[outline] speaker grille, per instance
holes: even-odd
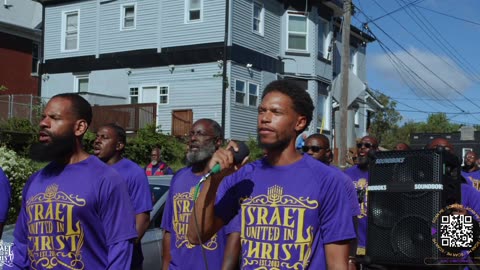
[[[446,193],[455,194],[460,193],[460,186],[456,185],[454,190],[439,190],[417,191],[413,189],[415,183],[439,183],[444,184],[451,178],[443,173],[453,170],[445,170],[444,157],[445,153],[439,153],[428,150],[418,150],[414,151],[393,151],[377,153],[376,158],[369,171],[369,186],[376,185],[383,185],[387,186],[387,191],[377,190],[368,191],[368,210],[367,255],[372,263],[390,265],[424,265],[425,258],[437,258],[442,257],[440,252],[432,241],[432,229],[438,231],[437,224],[431,223],[439,211],[447,205]],[[403,189],[393,188],[404,185]]]

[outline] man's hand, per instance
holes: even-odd
[[[213,167],[218,164],[221,168],[220,172],[212,176],[211,181],[218,183],[225,177],[231,174],[240,168],[248,162],[248,156],[244,158],[240,164],[235,164],[234,153],[231,151],[238,152],[239,150],[238,144],[234,141],[230,141],[226,147],[218,149],[213,155],[208,164],[209,171],[211,171]]]

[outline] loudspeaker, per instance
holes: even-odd
[[[442,148],[433,150],[389,151],[376,153],[370,164],[369,169],[368,203],[367,208],[368,223],[366,255],[371,264],[390,265],[396,265],[425,266],[425,259],[435,262],[438,258],[445,257],[432,240],[439,237],[435,232],[440,231],[439,224],[433,222],[441,210],[454,203],[461,203],[461,188],[460,163],[458,158]]]

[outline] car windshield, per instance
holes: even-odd
[[[152,201],[154,205],[168,190],[168,186],[155,184],[150,184],[150,188],[152,196]]]

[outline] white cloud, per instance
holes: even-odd
[[[458,94],[454,89],[462,93],[469,88],[473,84],[472,80],[467,77],[468,75],[456,65],[452,59],[443,55],[436,55],[430,52],[422,51],[415,48],[409,48],[408,53],[404,51],[398,51],[394,52],[396,56],[391,58],[395,59],[399,59],[415,73],[418,77],[411,72],[401,68],[404,78],[409,78],[408,82],[418,95],[424,96],[444,98],[457,96]],[[372,54],[369,60],[374,72],[393,82],[398,83],[405,84],[398,72],[393,65],[389,57],[385,54]],[[425,65],[427,68],[423,67],[415,58]],[[412,76],[416,79],[412,83]]]

